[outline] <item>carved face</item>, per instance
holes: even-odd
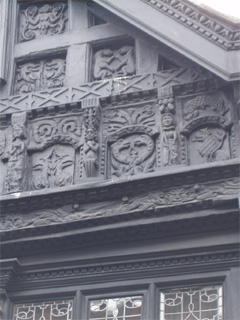
[[[88,130],[87,128],[86,135],[86,140],[96,140],[96,130],[92,129],[94,128],[89,128]]]
[[[14,125],[13,128],[13,138],[18,138],[25,137],[25,128],[22,126],[18,125]]]
[[[105,57],[109,57],[113,56],[113,51],[110,49],[104,49],[102,52],[102,56]]]
[[[169,113],[165,114],[163,114],[162,119],[162,123],[164,127],[168,127],[172,125],[173,125],[173,116]]]
[[[145,134],[140,135],[136,134],[133,135],[119,140],[113,145],[112,149],[113,155],[117,161],[124,163],[124,164],[139,165],[151,155],[154,149],[154,143],[151,137]]]
[[[129,47],[127,46],[125,46],[119,49],[120,56],[121,54],[122,56],[128,53],[129,49]]]

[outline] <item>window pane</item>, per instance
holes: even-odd
[[[57,301],[37,303],[31,303],[21,304],[15,305],[14,312],[14,320],[72,320],[72,308],[73,302],[70,300],[64,300],[60,301]]]
[[[222,287],[216,286],[200,288],[184,288],[177,290],[165,291],[160,294],[161,299],[160,304],[160,320],[222,320]]]
[[[90,320],[141,320],[142,310],[142,296],[134,296],[132,297],[115,298],[96,300],[92,300],[90,303]]]

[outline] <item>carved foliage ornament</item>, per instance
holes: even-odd
[[[126,109],[110,110],[112,111],[106,110],[104,114],[104,125],[105,135],[110,135],[114,133],[123,128],[129,127],[133,128],[133,126],[141,127],[145,127],[152,128],[155,124],[155,112],[151,105],[147,105],[142,108],[138,109]],[[129,133],[133,131],[133,129],[129,129]]]
[[[118,50],[113,50],[109,48],[103,49],[95,53],[93,59],[94,63],[93,72],[93,80],[100,80],[104,79],[117,77],[128,76],[135,74],[136,69],[135,62],[135,51],[134,47],[126,45],[122,47]]]
[[[35,6],[31,6],[26,9],[21,11],[21,41],[26,41],[31,40],[35,38],[39,38],[46,35],[53,35],[62,33],[65,29],[66,25],[66,21],[68,20],[65,15],[65,12],[67,8],[67,5],[62,3],[56,3],[52,5],[48,4],[39,7]]]
[[[18,65],[17,69],[15,85],[15,93],[18,94],[26,93],[34,91],[39,91],[45,89],[58,88],[64,86],[65,74],[65,59],[53,59],[51,60],[44,60],[36,62],[31,62]]]

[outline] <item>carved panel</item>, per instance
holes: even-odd
[[[231,138],[229,135],[229,129],[231,122],[229,103],[222,93],[209,93],[184,99],[183,106],[183,128],[182,132],[187,138],[188,160],[189,164],[194,164],[225,160],[230,159],[231,156],[230,151],[230,142]]]
[[[55,3],[53,4],[45,4],[41,6],[33,5],[35,6],[30,6],[26,9],[20,11],[20,41],[28,41],[36,38],[40,38],[47,35],[54,35],[62,33],[66,30],[67,15],[66,11],[67,9],[67,5],[63,3]]]
[[[45,89],[58,88],[64,86],[65,76],[65,59],[59,59],[45,60],[25,63],[17,65],[17,70],[15,84],[15,93],[20,94],[27,93],[33,91],[39,91]]]
[[[118,140],[111,147],[111,174],[119,177],[125,175],[133,175],[141,173],[149,172],[153,171],[155,160],[155,145],[154,141],[152,137],[146,134],[133,134]]]
[[[128,76],[135,74],[136,70],[135,61],[135,50],[133,46],[126,45],[117,50],[114,50],[110,48],[106,48],[98,51],[94,54],[93,61],[93,80],[100,80],[110,78]]]
[[[191,134],[189,140],[188,148],[189,152],[189,159],[191,164],[217,161],[226,160],[230,159],[230,153],[228,140],[228,136],[227,132],[223,129],[219,127],[215,127],[205,126],[205,127],[198,129]]]
[[[34,153],[32,157],[32,187],[35,189],[53,188],[71,185],[73,184],[74,170],[75,154],[75,150],[70,146],[53,145],[55,146],[47,148],[44,152],[39,153]]]
[[[154,170],[156,159],[155,141],[154,137],[157,135],[156,124],[154,107],[150,105],[146,105],[140,108],[135,108],[112,110],[106,110],[104,114],[104,131],[105,145],[107,144],[110,151],[109,160],[111,168],[108,167],[108,173],[112,176],[120,177],[123,176],[134,175],[140,173],[150,172]],[[102,159],[103,163],[105,161],[103,153]]]
[[[3,140],[0,146],[0,152],[1,160],[6,163],[6,173],[4,187],[5,192],[14,192],[21,191],[24,189],[26,182],[27,156],[27,115],[24,111],[23,113],[16,113],[12,115],[11,123],[12,125],[12,139],[9,148],[6,143],[7,139]]]

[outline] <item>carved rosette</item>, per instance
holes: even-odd
[[[231,124],[228,104],[224,96],[220,93],[211,93],[184,99],[183,108],[183,127],[182,134],[186,136],[188,141],[188,156],[190,164],[212,162],[230,159],[229,130]]]
[[[65,70],[66,64],[65,59],[59,59],[45,60],[30,62],[18,65],[17,70],[15,84],[15,94],[21,94],[26,93],[34,91],[39,91],[45,89],[58,88],[64,86],[65,76]]]
[[[110,165],[108,174],[118,177],[125,176],[134,175],[153,171],[155,166],[156,159],[155,140],[157,133],[156,129],[154,128],[156,124],[155,119],[155,111],[151,105],[145,105],[145,107],[133,109],[133,108],[128,109],[106,110],[104,114],[104,132],[105,142],[110,152],[109,158]]]
[[[31,6],[24,10],[21,10],[20,36],[20,41],[28,41],[36,38],[40,38],[47,35],[54,35],[59,34],[65,31],[67,19],[66,15],[67,5],[63,3],[56,3],[54,4],[45,4],[42,6]]]
[[[178,134],[176,130],[175,123],[175,116],[174,118],[175,111],[175,107],[173,95],[171,87],[163,87],[158,90],[158,99],[159,107],[161,115],[161,133],[162,155],[162,162],[164,166],[168,166],[175,165],[179,163],[178,156]]]
[[[86,175],[89,178],[96,176],[97,172],[97,169],[99,165],[99,139],[98,130],[100,122],[100,117],[101,113],[98,100],[94,100],[93,103],[89,101],[84,101],[86,106],[88,102],[91,104],[84,111],[85,138],[84,149],[84,164]]]
[[[93,61],[93,80],[99,80],[117,77],[129,76],[134,75],[136,71],[135,54],[135,48],[132,46],[126,45],[117,50],[113,50],[109,48],[106,48],[98,51],[94,54]]]

